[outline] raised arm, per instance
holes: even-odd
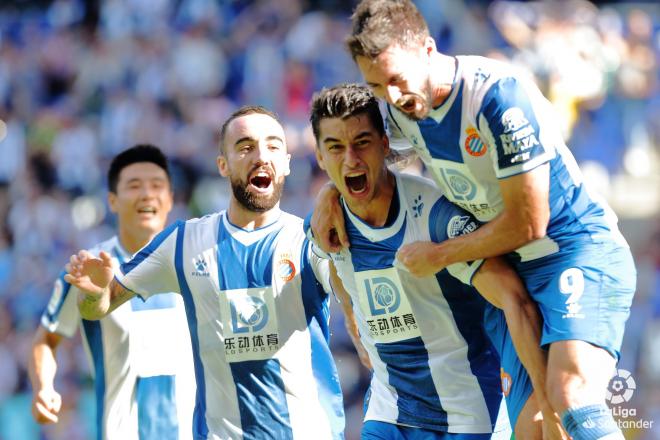
[[[533,170],[500,180],[500,187],[505,208],[499,215],[473,232],[441,243],[412,243],[401,248],[397,258],[416,276],[427,276],[433,274],[454,263],[494,257],[508,253],[536,239],[544,237],[550,216],[549,199],[549,165],[546,163]]]
[[[345,229],[343,214],[339,200],[339,193],[333,183],[329,182],[323,186],[317,197],[311,219],[311,226],[313,234],[315,238],[315,243],[326,253],[338,252],[343,248],[347,248],[350,244]]]
[[[472,281],[475,288],[493,305],[503,310],[508,328],[515,348],[519,358],[528,373],[534,389],[534,395],[544,418],[544,429],[549,439],[565,439],[558,415],[553,411],[547,399],[545,388],[547,364],[547,353],[540,346],[542,319],[536,305],[532,300],[519,277],[511,267],[502,258],[490,258],[484,262],[475,275]]]
[[[111,256],[105,252],[100,253],[99,258],[95,258],[88,251],[81,251],[77,254],[72,256],[68,265],[65,280],[79,289],[78,304],[81,317],[88,320],[97,320],[103,318],[136,294],[124,288],[114,280],[114,271]]]
[[[54,389],[54,380],[57,368],[56,357],[56,350],[62,339],[62,336],[48,331],[43,327],[39,326],[33,339],[30,356],[28,370],[33,391],[32,410],[32,414],[35,420],[41,424],[55,423],[59,420],[58,416],[61,408],[61,395]]]
[[[364,367],[370,370],[373,368],[368,354],[361,341],[357,324],[354,314],[351,301],[350,296],[344,287],[336,271],[334,264],[331,261],[330,266],[330,280],[332,288],[339,302],[344,314],[345,327],[357,351],[360,361]]]

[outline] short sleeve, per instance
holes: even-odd
[[[80,317],[77,304],[77,289],[64,280],[65,271],[62,271],[59,276],[55,281],[47,307],[41,317],[41,324],[49,333],[56,333],[66,337],[72,337],[77,329]]]
[[[534,97],[530,97],[531,90],[524,88],[522,81],[515,78],[509,77],[501,79],[494,83],[484,96],[478,116],[478,123],[479,131],[483,133],[489,144],[494,145],[490,150],[496,176],[502,178],[526,172],[550,160],[553,155],[550,151],[553,146],[543,145],[541,140],[545,138],[550,139],[555,136],[550,133],[542,133],[542,130],[550,130],[555,129],[549,123],[542,127],[540,121],[548,119],[549,115],[543,118],[535,110],[549,107],[542,105],[533,106],[533,100],[543,99],[539,91],[535,90]]]
[[[160,233],[148,244],[143,248],[129,261],[121,265],[120,273],[116,274],[116,279],[121,285],[145,299],[154,294],[166,292],[180,292],[174,261],[177,252],[182,252],[182,245],[178,244],[179,238],[183,237],[181,230],[184,225],[184,222],[177,222]]]
[[[312,253],[317,257],[322,258],[320,259],[330,260],[331,256],[320,248],[317,244],[311,228],[311,220],[312,212],[305,217],[303,224],[304,231],[307,239],[311,244],[310,248]]]
[[[328,294],[332,292],[330,281],[330,272],[329,263],[330,265],[329,255],[318,249],[329,258],[321,257],[314,252],[314,245],[310,243],[308,254],[308,261],[313,271],[315,277],[318,282],[323,288],[324,291]]]
[[[432,241],[438,243],[463,235],[473,232],[478,229],[481,224],[468,212],[462,209],[450,202],[444,197],[440,197],[433,206],[430,211],[429,218],[429,232]],[[453,276],[469,286],[472,278],[481,266],[484,261],[480,259],[472,262],[462,262],[453,264],[447,267],[447,271]]]

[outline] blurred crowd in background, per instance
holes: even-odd
[[[55,278],[71,253],[114,235],[114,219],[107,207],[105,173],[112,156],[135,143],[151,143],[161,147],[172,161],[176,206],[170,221],[197,216],[225,208],[229,193],[228,183],[218,176],[215,164],[219,126],[240,104],[260,104],[276,111],[284,123],[293,160],[281,207],[302,217],[309,212],[318,189],[327,179],[315,164],[313,138],[308,122],[308,104],[314,91],[341,82],[360,81],[359,73],[343,46],[354,1],[345,0],[110,0],[100,1],[62,0],[37,2],[1,0],[0,5],[0,440],[28,439],[88,439],[93,437],[94,402],[86,357],[78,340],[63,343],[59,352],[58,390],[62,393],[65,407],[59,424],[41,429],[30,418],[31,391],[26,371],[31,340]],[[619,366],[632,372],[638,386],[628,406],[636,411],[635,419],[654,421],[653,428],[626,430],[629,439],[660,439],[660,218],[660,5],[656,2],[617,2],[593,4],[586,1],[493,2],[461,0],[417,0],[440,50],[450,54],[476,54],[505,59],[528,70],[561,114],[565,138],[591,184],[607,198],[619,216],[621,228],[632,246],[639,271],[638,288]],[[333,349],[338,361],[347,404],[348,439],[358,438],[363,394],[370,377],[354,355],[337,306],[332,318]]]

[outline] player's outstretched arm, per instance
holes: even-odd
[[[311,227],[316,243],[324,252],[328,253],[339,252],[342,248],[346,248],[350,246],[344,223],[344,218],[339,199],[339,192],[331,181],[322,188],[317,197],[311,219]]]
[[[561,427],[559,418],[550,405],[545,392],[545,388],[547,364],[547,353],[540,347],[542,320],[538,308],[529,295],[517,273],[501,258],[490,258],[484,262],[473,278],[472,283],[482,296],[495,306],[503,310],[508,328],[515,348],[519,358],[528,373],[532,383],[536,400],[543,415],[543,439],[561,440],[568,438]]]
[[[28,369],[29,375],[33,390],[32,411],[32,415],[36,422],[42,424],[57,423],[62,401],[60,394],[54,389],[54,380],[57,368],[57,365],[55,357],[57,348],[63,337],[55,333],[48,332],[44,327],[39,326],[33,339]]]
[[[350,296],[344,287],[336,271],[334,264],[331,261],[330,266],[330,281],[334,292],[342,308],[344,315],[346,329],[357,351],[360,361],[365,368],[372,370],[372,365],[368,354],[361,341],[358,328],[352,307]]]
[[[132,297],[134,293],[125,289],[114,280],[114,272],[111,255],[102,251],[97,259],[88,252],[83,250],[72,256],[66,267],[67,273],[64,280],[79,288],[78,305],[82,319],[97,320],[102,318]]]

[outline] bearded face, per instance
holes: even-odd
[[[237,118],[228,125],[223,151],[217,161],[220,173],[229,179],[232,187],[233,197],[236,203],[248,211],[262,213],[275,208],[280,201],[286,177],[289,173],[289,164],[290,156],[287,152],[283,128],[275,119],[268,115],[257,113],[251,113]]]
[[[285,176],[282,176],[276,180],[274,171],[268,167],[257,166],[250,172],[247,180],[237,176],[230,176],[230,181],[233,193],[238,202],[249,211],[260,212],[265,212],[275,207],[280,200],[285,182]]]

